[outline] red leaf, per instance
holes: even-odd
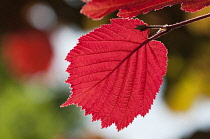
[[[144,42],[148,39],[148,31],[140,32],[139,30],[133,29],[138,25],[144,25],[146,24],[137,19],[112,19],[110,25],[104,25],[100,28],[96,29],[92,32],[80,38],[79,42],[75,48],[71,50],[66,59],[71,63],[67,70],[67,71],[71,76],[65,81],[71,85],[73,94],[69,98],[62,106],[66,106],[72,104],[76,104],[85,110],[85,115],[92,114],[93,121],[98,120],[102,120],[102,128],[110,126],[114,122],[118,130],[120,130],[129,125],[138,114],[143,116],[149,111],[161,84],[162,84],[162,78],[166,72],[167,51],[163,44],[157,41],[151,41],[148,43]]]
[[[188,12],[194,12],[199,10],[205,7],[210,5],[210,0],[192,0],[188,2],[182,4],[182,9]]]
[[[99,19],[106,15],[108,15],[107,14],[120,9],[118,16],[126,18],[127,17],[133,17],[143,13],[146,13],[152,10],[158,10],[164,8],[162,7],[171,6],[177,4],[183,3],[182,5],[182,9],[188,12],[194,12],[203,8],[210,5],[210,0],[93,0],[89,2],[86,0],[87,4],[82,8],[81,13],[82,13],[94,19]]]

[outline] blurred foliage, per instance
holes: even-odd
[[[10,31],[12,30],[13,31],[17,29],[24,28],[27,26],[30,26],[27,22],[25,18],[25,13],[26,15],[27,11],[25,11],[30,5],[40,2],[45,3],[51,6],[54,10],[57,16],[59,21],[62,22],[71,23],[75,23],[80,25],[82,24],[82,20],[80,19],[84,16],[80,14],[80,10],[83,3],[78,0],[77,2],[80,2],[80,4],[76,6],[72,6],[68,4],[65,0],[20,0],[16,1],[12,0],[1,0],[0,3],[0,22],[1,26],[0,28],[0,32]]]
[[[209,57],[210,51],[210,42],[206,40],[206,42],[197,46],[197,50],[192,59],[185,68],[185,70],[180,77],[177,83],[172,86],[174,87],[169,88],[170,95],[168,96],[168,100],[167,100],[170,107],[176,110],[186,110],[190,108],[196,100],[196,98],[203,96],[206,97],[206,96],[210,96],[210,89],[209,85],[210,81],[210,72],[209,74],[210,66],[210,61]],[[168,70],[171,72],[172,70]],[[169,76],[170,76],[171,73],[170,72]],[[174,78],[176,77],[172,77],[170,78]]]
[[[20,0],[16,1],[10,0],[1,0],[0,3],[0,61],[0,103],[1,101],[0,109],[0,139],[60,139],[64,137],[68,138],[71,137],[73,138],[79,136],[83,126],[82,114],[80,113],[80,109],[74,106],[70,106],[66,108],[60,108],[60,105],[65,102],[67,96],[68,96],[69,88],[61,88],[58,83],[50,87],[42,78],[46,78],[46,74],[37,74],[39,71],[48,69],[53,58],[52,47],[48,39],[49,36],[52,31],[45,32],[36,30],[29,22],[27,18],[28,11],[33,4],[38,3],[45,3],[54,9],[59,23],[68,23],[66,24],[74,23],[82,26],[81,19],[82,16],[79,12],[82,2],[77,7],[73,7],[64,1],[50,0]],[[19,76],[15,76],[17,72],[21,72],[21,74],[30,73],[28,77],[23,79]]]
[[[182,47],[190,47],[187,53],[183,53],[188,55],[182,55],[182,51],[178,53],[173,53],[170,56],[170,52],[171,44],[169,50],[169,63],[167,76],[167,80],[166,101],[171,109],[181,111],[185,111],[191,108],[196,100],[200,97],[205,97],[210,96],[210,90],[209,86],[210,80],[210,72],[209,74],[210,66],[209,56],[210,52],[210,43],[208,33],[210,29],[209,22],[209,18],[196,22],[186,26],[186,30],[189,34],[187,36],[183,36],[183,38],[191,38],[190,43],[183,41],[186,45]],[[209,11],[209,6],[200,11],[195,13],[184,13],[184,19],[187,19],[199,16],[205,14]],[[177,41],[180,40],[175,37],[173,38]]]
[[[191,33],[198,36],[206,36],[206,35],[210,36],[210,28],[209,24],[210,22],[210,18],[207,18],[207,19],[199,21],[200,22],[196,22],[189,25],[186,27],[191,31],[189,32],[193,32]],[[197,16],[198,16],[208,13],[210,11],[210,7],[209,6],[195,13],[185,13],[186,15],[187,20],[189,18],[193,18]]]
[[[11,83],[1,89],[0,100],[1,104],[0,109],[1,113],[0,118],[0,138],[5,139],[29,139],[27,138],[34,139],[50,139],[53,137],[60,135],[67,134],[67,131],[71,131],[73,135],[77,128],[81,127],[79,120],[81,115],[78,114],[77,109],[79,108],[72,107],[64,108],[60,108],[59,105],[62,104],[63,98],[57,96],[53,96],[53,91],[48,89],[44,87],[39,87],[31,85],[23,86],[18,85],[20,84],[13,84]]]

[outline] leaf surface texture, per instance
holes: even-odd
[[[147,43],[149,30],[141,32],[141,31],[134,29],[137,25],[144,25],[146,24],[137,19],[112,19],[110,25],[104,25],[90,33],[81,37],[76,47],[72,50],[71,50],[66,59],[71,63],[67,70],[70,75],[66,82],[71,84],[72,92],[68,100],[61,106],[65,106],[75,104],[82,107],[86,115],[92,114],[93,121],[98,120],[102,120],[102,128],[110,126],[114,123],[117,127],[118,131],[129,125],[137,115],[146,115],[151,107],[162,82],[162,77],[166,74],[167,58],[167,50],[161,42],[157,41],[151,41]]]

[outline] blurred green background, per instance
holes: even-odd
[[[94,21],[80,14],[80,10],[84,3],[78,0],[2,0],[0,2],[0,107],[0,139],[94,139],[111,138],[126,139],[130,138],[135,139],[153,139],[148,131],[153,131],[151,122],[147,123],[141,123],[137,126],[132,125],[131,129],[126,129],[119,133],[113,128],[107,129],[100,129],[100,123],[91,123],[89,118],[84,117],[79,107],[74,106],[60,108],[60,105],[66,101],[70,93],[69,86],[64,82],[68,75],[65,71],[68,64],[64,59],[69,50],[73,48],[77,42],[78,38],[86,33],[103,24],[109,23],[109,18],[116,18],[116,12],[108,15],[99,21]],[[209,112],[210,82],[210,18],[192,24],[173,31],[158,39],[165,44],[169,51],[168,71],[164,81],[160,102],[155,103],[158,114],[151,114],[147,120],[152,116],[157,120],[162,116],[158,113],[161,113],[174,122],[174,118],[186,119],[187,113],[197,112],[197,115],[210,116]],[[167,7],[161,10],[138,16],[138,18],[151,25],[155,25],[172,24],[210,12],[210,6],[198,12],[194,13],[186,13],[180,9],[180,5],[176,5],[171,7]],[[201,126],[192,125],[189,129],[194,128],[186,133],[182,132],[176,132],[175,129],[181,127],[183,122],[178,125],[169,134],[176,139],[182,138],[189,139],[205,139],[210,138],[210,118],[207,118],[203,123],[199,122]],[[173,139],[163,135],[169,133],[166,131],[160,134],[156,134],[156,139]],[[168,129],[168,120],[158,124],[163,130]],[[147,131],[140,133],[139,125],[143,128],[145,125],[149,127]],[[198,113],[204,106],[207,113]],[[189,124],[182,127],[186,129]],[[158,107],[164,106],[164,110]],[[148,134],[145,138],[142,134]],[[156,32],[152,29],[151,34]],[[193,118],[189,123],[195,121]]]

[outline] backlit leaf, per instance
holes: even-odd
[[[100,28],[96,29],[92,32],[80,38],[79,42],[75,48],[71,50],[66,59],[71,63],[67,70],[70,75],[66,82],[71,84],[72,92],[68,100],[61,106],[67,106],[72,104],[76,104],[84,109],[86,115],[92,114],[93,121],[98,120],[102,120],[102,128],[107,127],[115,123],[118,130],[120,130],[129,125],[137,115],[145,116],[148,112],[162,83],[162,77],[166,74],[167,58],[167,51],[165,47],[161,42],[153,41],[148,42],[148,35],[149,31],[140,31],[134,28],[138,25],[147,25],[138,19],[112,19],[110,25],[104,25]]]
[[[143,13],[146,13],[153,10],[158,10],[163,8],[167,6],[171,6],[177,4],[181,4],[182,2],[182,9],[188,12],[194,12],[199,10],[205,7],[210,5],[210,0],[93,0],[89,2],[88,1],[84,1],[88,3],[82,8],[81,13],[82,13],[94,19],[99,19],[111,12],[118,10],[120,10],[118,14],[118,16],[126,18],[127,17],[133,17]]]

